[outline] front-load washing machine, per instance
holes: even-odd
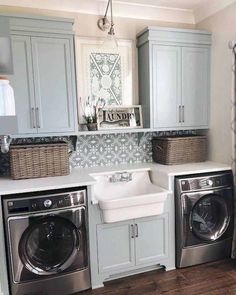
[[[3,204],[8,264],[9,284],[12,295],[68,295],[91,287],[90,278],[88,247],[86,191],[85,188],[80,188],[40,193],[29,193],[3,197]]]
[[[225,171],[221,172],[175,177],[175,202],[176,234],[176,267],[180,268],[216,260],[230,257],[232,244],[234,224],[234,217],[233,176],[231,171]]]

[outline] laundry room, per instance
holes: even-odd
[[[236,294],[236,238],[235,223],[236,127],[236,0],[74,0],[66,1],[0,0],[0,295],[109,295],[171,295],[175,294],[202,295]]]

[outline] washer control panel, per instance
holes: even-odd
[[[26,213],[40,211],[44,211],[58,209],[68,208],[85,205],[86,207],[86,189],[75,191],[66,193],[48,194],[37,196],[9,199],[7,202],[7,207],[9,215],[21,213]]]
[[[210,175],[212,174],[198,176],[190,177],[191,176],[184,178],[179,179],[180,184],[180,188],[182,192],[193,191],[209,189],[215,189],[221,187],[228,186],[232,185],[232,173],[230,172],[223,172],[225,173]]]

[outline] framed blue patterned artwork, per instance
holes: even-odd
[[[133,80],[134,79],[133,74],[134,58],[133,54],[134,50],[134,45],[132,40],[119,40],[119,46],[114,48],[114,46],[111,47],[103,45],[103,40],[99,39],[76,37],[76,55],[78,92],[79,102],[78,108],[79,118],[79,123],[84,123],[83,118],[83,113],[84,105],[89,95],[90,101],[97,106],[97,102],[102,100],[105,104],[105,106],[125,106],[134,104],[134,93],[133,89],[134,85]]]

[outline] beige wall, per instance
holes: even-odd
[[[223,163],[231,164],[232,143],[231,128],[231,101],[230,101],[232,94],[232,53],[228,46],[228,40],[236,40],[236,4],[232,4],[232,5],[211,17],[198,24],[198,28],[211,31],[213,36],[212,50],[211,83],[211,112],[210,129],[209,133],[210,137],[210,159],[216,161],[225,162]]]
[[[101,37],[105,36],[106,34],[98,29],[97,24],[98,16],[94,15],[78,13],[74,13],[58,11],[42,10],[38,9],[26,8],[3,6],[0,5],[0,12],[19,13],[25,14],[26,13],[39,15],[43,15],[65,17],[71,17],[75,19],[75,30],[76,34],[80,36]],[[164,26],[186,28],[192,28],[195,26],[191,24],[176,23],[164,22],[150,20],[130,18],[115,18],[115,30],[117,38],[128,39],[135,40],[137,33],[147,26]]]

